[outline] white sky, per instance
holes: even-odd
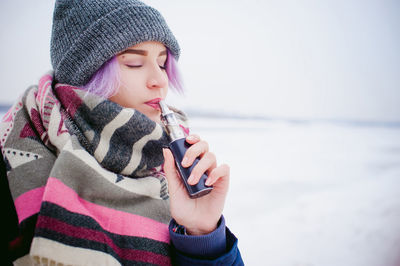
[[[161,11],[178,40],[182,49],[180,64],[187,90],[185,98],[170,97],[170,101],[182,108],[195,108],[228,112],[299,118],[337,118],[384,121],[400,121],[400,16],[400,2],[395,0],[373,0],[301,1],[289,0],[277,1],[238,0],[210,1],[147,0],[146,2]],[[12,103],[28,85],[36,83],[41,74],[50,69],[49,49],[52,12],[54,1],[48,0],[33,1],[3,0],[0,4],[0,44],[0,79],[3,83],[0,102]]]

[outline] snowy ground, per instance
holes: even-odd
[[[400,266],[400,127],[368,127],[323,123],[294,123],[271,121],[193,119],[192,130],[210,143],[211,150],[215,152],[221,163],[225,162],[231,165],[231,187],[224,212],[229,226],[239,239],[239,246],[246,265],[301,266]]]
[[[226,119],[196,118],[191,120],[192,132],[198,134],[209,142],[211,150],[216,153],[220,163],[228,163],[231,167],[231,186],[224,213],[227,220],[227,224],[239,239],[239,246],[246,265],[289,266],[400,266],[400,127],[368,127],[323,123],[292,123],[281,121],[232,120]]]

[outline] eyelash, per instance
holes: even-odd
[[[138,66],[134,65],[136,66],[129,65],[125,65],[129,68],[139,68],[143,66],[141,65],[136,65]],[[161,69],[166,70],[166,66],[159,66]]]

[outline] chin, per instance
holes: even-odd
[[[161,123],[161,119],[160,116],[156,116],[154,117],[150,117],[151,120],[157,123]]]
[[[152,113],[153,114],[143,113],[145,115],[151,120],[158,123],[161,123],[161,119],[160,114],[156,114]]]

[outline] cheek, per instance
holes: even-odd
[[[167,95],[169,90],[167,85],[165,89],[164,87],[162,91],[163,95],[161,95],[165,98]]]
[[[121,71],[121,76],[120,74],[121,80],[121,86],[123,86],[127,88],[130,88],[130,90],[135,90],[138,88],[142,87],[144,84],[144,75],[139,72],[141,71],[132,71],[126,70],[128,71]]]
[[[128,91],[123,87],[121,87],[116,95],[113,96],[108,99],[124,107],[128,107],[133,108],[136,106],[135,97],[132,97],[129,91]]]
[[[138,101],[140,101],[140,97],[138,97],[140,89],[140,85],[138,83],[138,79],[134,77],[136,76],[134,75],[125,75],[121,72],[121,83],[119,88],[117,94],[109,98],[110,100],[115,102],[124,107],[129,107],[133,108],[136,107]]]

